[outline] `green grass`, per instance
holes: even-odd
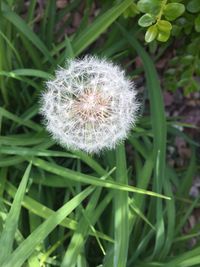
[[[81,2],[76,0],[72,1],[63,9],[55,10],[55,0],[47,1],[40,22],[34,21],[37,8],[37,1],[31,0],[29,9],[23,17],[23,1],[1,1],[0,24],[0,175],[0,267],[18,267],[22,266],[35,267],[43,266],[80,267],[94,266],[113,267],[146,267],[150,266],[177,267],[200,266],[199,223],[184,236],[182,229],[194,209],[200,205],[199,198],[194,201],[188,195],[192,182],[192,178],[199,168],[196,150],[199,144],[179,130],[180,123],[174,118],[166,119],[161,90],[158,76],[152,56],[147,53],[143,45],[139,40],[140,32],[138,27],[131,25],[121,15],[131,4],[131,0],[117,1],[107,1],[101,6],[99,14],[87,28],[93,1],[85,1],[84,13],[79,29],[72,35],[59,39],[65,28],[70,26],[71,19]],[[131,77],[143,75],[145,79],[145,91],[144,96],[150,102],[150,108],[144,106],[145,113],[140,116],[136,128],[132,130],[126,142],[118,146],[116,150],[106,151],[99,155],[90,155],[80,151],[69,151],[56,144],[46,132],[38,115],[40,95],[45,87],[44,82],[52,78],[57,64],[62,65],[66,59],[84,55],[89,53],[107,57],[121,65]],[[166,146],[177,136],[182,137],[192,149],[191,161],[181,170],[169,166],[166,159]],[[130,67],[137,57],[141,58],[142,66],[137,70],[130,70]],[[68,13],[69,18],[60,30],[56,25]],[[193,237],[197,238],[196,246],[188,250],[188,241]],[[182,127],[190,127],[183,124]]]

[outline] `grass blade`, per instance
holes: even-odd
[[[0,247],[5,249],[0,249],[0,265],[3,266],[4,261],[5,261],[9,258],[11,253],[16,231],[18,226],[18,222],[21,208],[22,201],[24,196],[31,168],[31,163],[30,163],[27,168],[22,179],[18,189],[15,196],[10,210],[8,214],[5,222],[5,226],[1,235],[0,240]]]
[[[138,188],[121,183],[112,181],[104,181],[97,178],[93,176],[91,176],[74,171],[46,161],[37,158],[33,158],[32,161],[34,165],[49,172],[59,175],[70,180],[72,180],[76,182],[80,182],[90,184],[96,186],[104,187],[107,188],[120,190],[133,192],[141,194],[146,194],[148,195],[160,197],[165,199],[169,199],[168,197],[149,191]]]
[[[13,78],[17,78],[19,76],[29,76],[45,79],[47,80],[52,78],[53,76],[50,74],[44,71],[39,70],[35,69],[15,69],[17,70],[13,70],[8,72],[4,71],[0,71],[0,75],[3,76],[11,77]]]
[[[60,151],[55,151],[43,149],[29,148],[20,147],[10,146],[12,147],[6,146],[1,146],[0,149],[0,153],[10,155],[18,155],[23,157],[27,156],[31,157],[30,156],[51,157],[61,157],[74,158],[78,158],[77,156],[66,152]]]
[[[114,249],[114,266],[117,267],[126,267],[128,251],[129,237],[129,220],[128,213],[129,215],[128,198],[128,193],[126,192],[121,191],[115,194],[114,202],[115,204],[114,227],[114,234],[115,238]],[[128,184],[127,170],[126,165],[126,160],[124,144],[119,144],[116,150],[116,162],[117,166],[116,175],[116,180],[121,183]]]

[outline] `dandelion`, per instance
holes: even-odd
[[[117,143],[125,139],[131,128],[133,127],[137,117],[138,103],[136,99],[136,93],[134,85],[130,80],[125,77],[124,71],[112,63],[106,60],[88,56],[82,59],[71,60],[66,63],[66,68],[59,68],[56,73],[55,79],[47,82],[47,87],[42,96],[41,103],[42,105],[41,110],[47,129],[52,135],[52,137],[65,147],[76,150],[78,149],[83,150],[89,153],[97,153],[103,149],[110,149],[115,147]]]

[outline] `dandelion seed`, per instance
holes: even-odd
[[[41,109],[47,129],[53,135],[51,136],[62,145],[71,149],[79,149],[91,153],[97,153],[103,149],[110,149],[115,147],[117,143],[125,139],[129,131],[133,127],[137,117],[138,103],[136,99],[136,93],[134,85],[130,80],[125,77],[124,71],[112,63],[106,60],[88,56],[82,59],[68,61],[66,68],[60,68],[56,73],[55,79],[47,82],[47,88],[42,96],[41,102],[42,106]]]

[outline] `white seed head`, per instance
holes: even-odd
[[[94,153],[106,148],[114,148],[117,143],[126,138],[129,131],[135,123],[137,117],[138,103],[136,99],[136,94],[134,85],[130,80],[126,78],[124,72],[119,67],[104,59],[99,59],[95,57],[88,56],[82,59],[71,60],[66,63],[66,68],[58,68],[55,79],[47,82],[47,88],[42,96],[41,103],[41,113],[43,114],[45,123],[48,131],[52,134],[53,138],[66,147],[73,149],[79,149],[90,153]]]

